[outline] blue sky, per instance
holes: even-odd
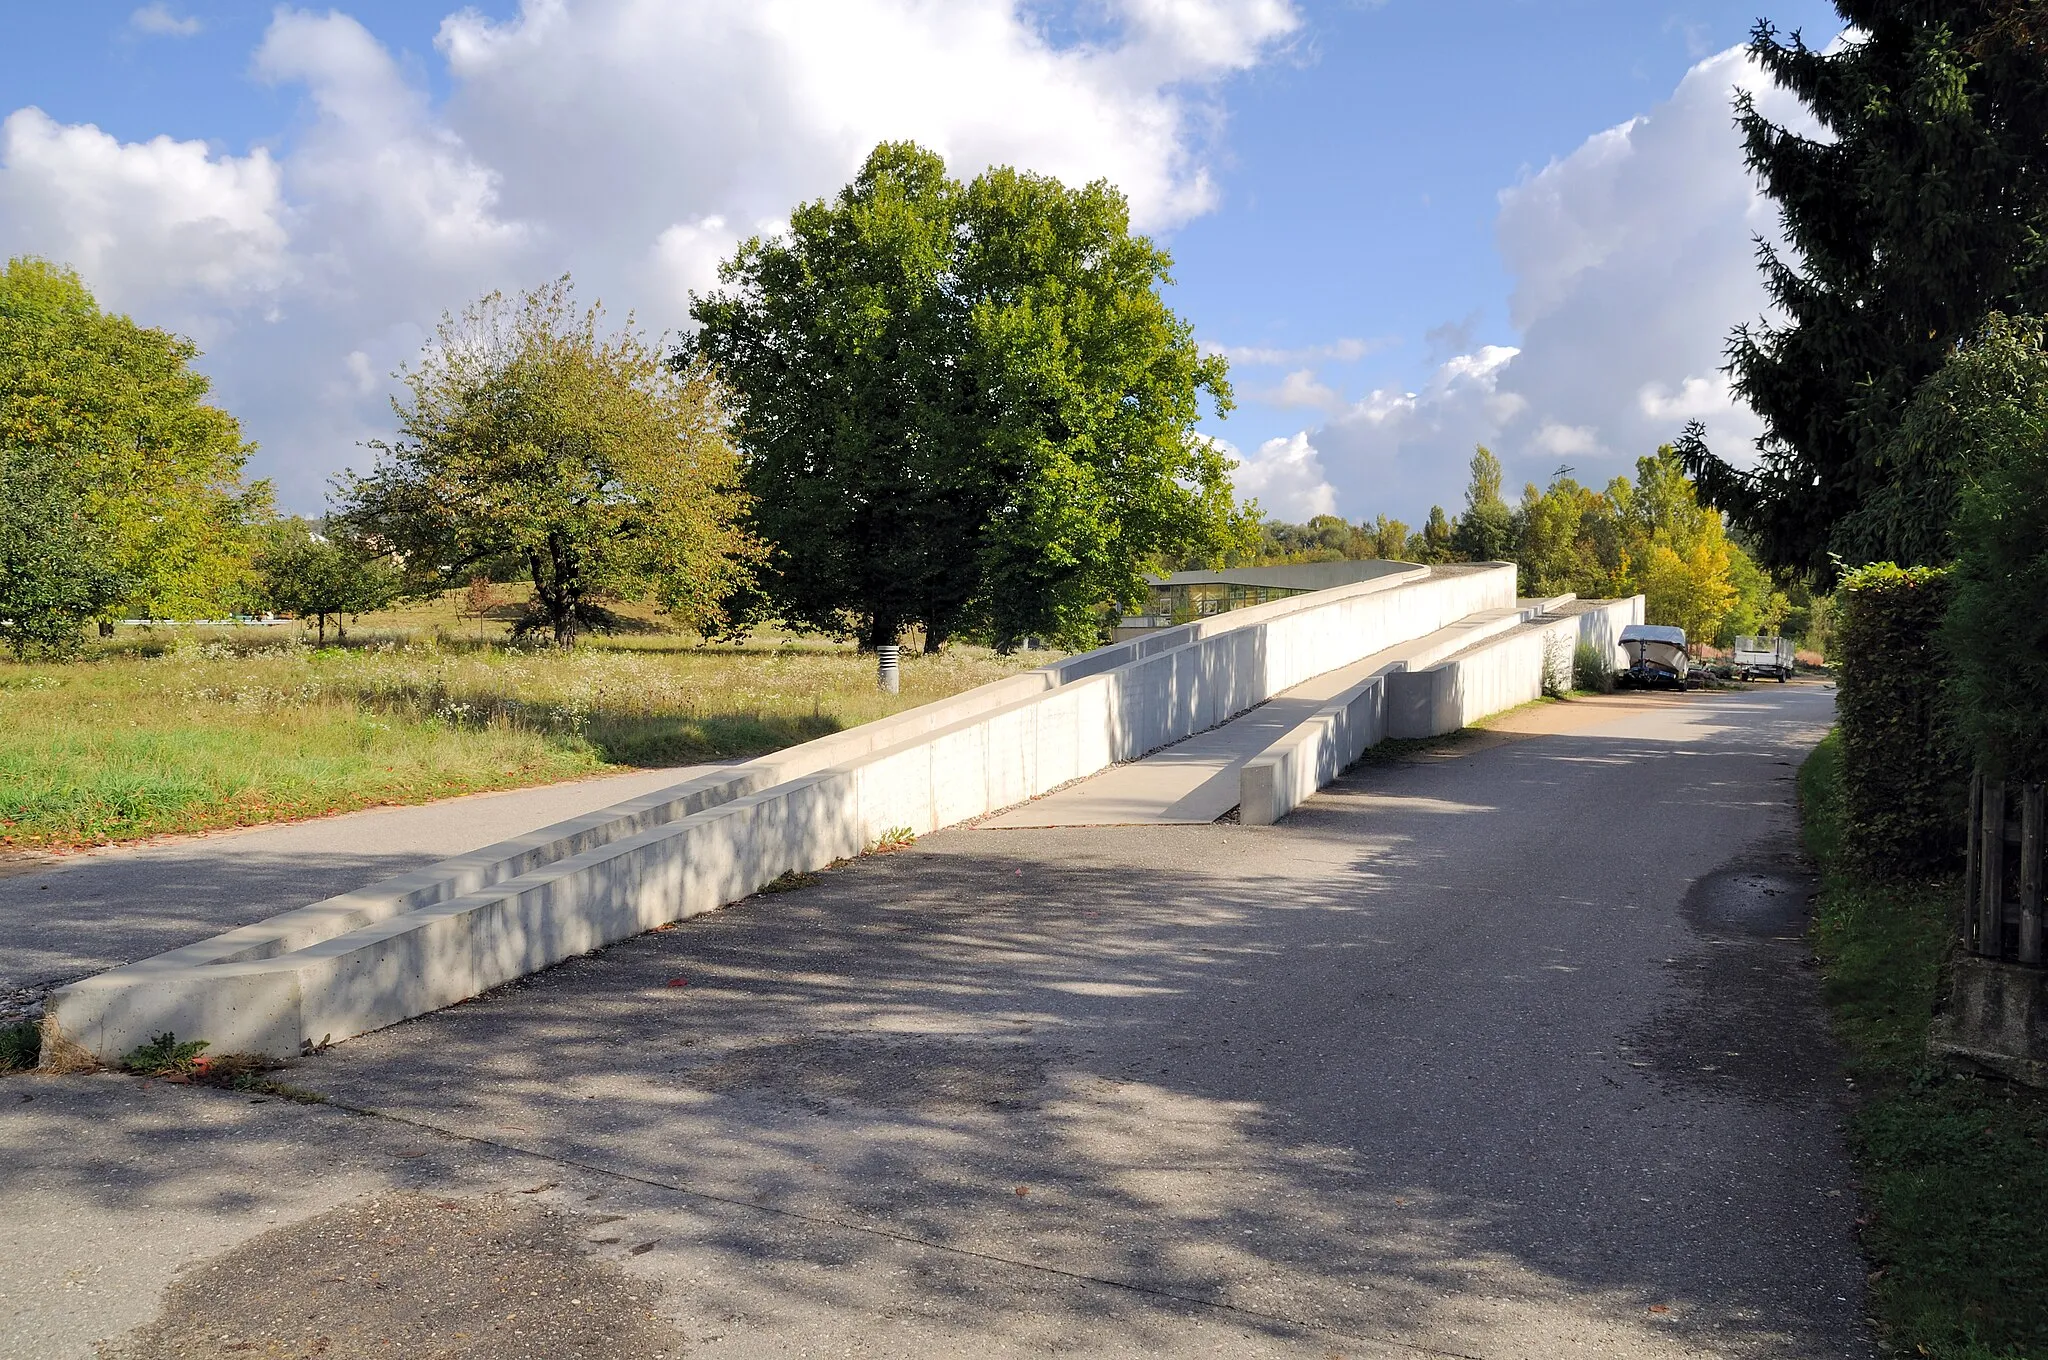
[[[680,322],[684,297],[739,235],[840,184],[874,138],[910,135],[945,150],[962,172],[1002,160],[1072,177],[1106,174],[1129,188],[1137,215],[1176,255],[1175,302],[1203,340],[1231,353],[1241,409],[1211,430],[1245,458],[1239,485],[1277,515],[1393,513],[1414,523],[1434,500],[1455,507],[1473,441],[1495,445],[1516,481],[1567,467],[1601,481],[1699,414],[1731,449],[1754,431],[1714,373],[1726,327],[1760,310],[1748,238],[1771,223],[1741,168],[1726,102],[1732,84],[1757,82],[1733,49],[1760,13],[1823,42],[1836,32],[1831,6],[1799,0],[1352,0],[1124,0],[1021,8],[1003,0],[768,0],[742,7],[697,0],[588,0],[443,8],[386,2],[312,8],[166,3],[12,5],[0,75],[0,249],[71,260],[110,304],[199,338],[222,401],[239,414],[290,509],[317,510],[324,481],[382,431],[389,371],[412,354],[437,314],[492,286],[522,286],[572,268],[585,288],[658,328]]]

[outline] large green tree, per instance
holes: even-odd
[[[59,458],[41,449],[0,446],[0,640],[19,657],[66,656],[79,649],[83,622],[109,607],[123,592],[105,537],[87,512],[84,498],[70,483]]]
[[[1995,309],[2039,312],[2048,298],[2048,75],[2034,0],[1836,0],[1850,33],[1820,50],[1759,23],[1750,52],[1780,85],[1796,95],[1819,126],[1814,136],[1771,122],[1745,94],[1737,105],[1749,163],[1780,210],[1786,249],[1759,245],[1760,264],[1780,317],[1737,329],[1729,344],[1730,369],[1737,390],[1766,423],[1757,467],[1741,471],[1709,450],[1695,426],[1680,445],[1707,500],[1733,513],[1771,565],[1828,571],[1831,554],[1853,562],[1942,560],[1957,488],[1968,472],[1969,450],[1917,447],[1900,429],[1915,391]]]
[[[1465,511],[1456,524],[1453,534],[1453,548],[1467,561],[1498,561],[1511,559],[1515,547],[1516,527],[1513,512],[1502,495],[1503,469],[1496,455],[1484,446],[1476,446],[1471,461]]]
[[[582,629],[605,620],[604,599],[652,599],[700,628],[717,628],[725,599],[743,582],[756,549],[735,522],[745,506],[715,389],[700,366],[676,368],[631,325],[604,334],[600,306],[578,311],[567,277],[513,299],[496,292],[442,322],[419,362],[404,374],[409,396],[392,402],[400,435],[377,445],[378,463],[368,476],[347,475],[338,486],[337,522],[349,533],[402,559],[414,591],[437,590],[467,581],[479,565],[518,560],[534,584],[535,624],[549,629],[558,645],[573,646]]]
[[[1163,302],[1169,257],[1129,227],[1126,200],[1106,183],[1073,188],[1050,178],[999,168],[961,185],[934,154],[910,144],[882,144],[837,198],[799,206],[785,235],[749,240],[720,272],[724,287],[693,305],[700,328],[677,362],[710,362],[733,403],[755,527],[775,546],[765,584],[785,618],[813,627],[856,631],[867,645],[893,642],[907,625],[922,625],[929,649],[967,628],[1006,646],[1029,634],[1092,643],[1106,614],[1139,600],[1148,564],[1250,544],[1252,527],[1231,499],[1227,458],[1194,431],[1203,392],[1229,409],[1223,361],[1199,352],[1188,325]]]
[[[246,573],[249,523],[268,512],[268,484],[242,485],[241,472],[250,451],[233,416],[206,402],[210,383],[191,366],[199,353],[191,341],[102,310],[77,274],[42,260],[16,257],[0,270],[0,449],[19,459],[32,456],[42,478],[73,505],[90,532],[92,579],[122,583],[118,598],[95,589],[95,611],[117,606],[149,618],[187,618],[219,615],[239,602]],[[53,513],[40,489],[39,509],[15,506],[17,514]]]

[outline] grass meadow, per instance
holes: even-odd
[[[58,849],[281,820],[551,782],[621,770],[756,755],[876,719],[1045,662],[1045,652],[1010,657],[959,645],[935,657],[905,654],[900,695],[877,692],[872,658],[824,641],[767,635],[737,648],[654,631],[599,637],[569,653],[506,645],[503,623],[419,606],[362,620],[342,646],[313,647],[297,627],[129,629],[70,663],[0,665],[0,850]]]

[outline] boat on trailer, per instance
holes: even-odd
[[[1685,688],[1690,667],[1686,635],[1683,629],[1668,625],[1629,624],[1622,631],[1618,643],[1627,659],[1627,667],[1616,677],[1621,683],[1649,687]]]

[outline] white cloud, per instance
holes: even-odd
[[[1546,455],[1564,457],[1594,453],[1600,450],[1599,435],[1591,427],[1563,425],[1553,421],[1545,423],[1539,428],[1531,442],[1535,449]]]
[[[287,161],[293,192],[327,221],[322,225],[342,250],[396,251],[409,261],[470,267],[509,257],[525,242],[531,228],[498,215],[500,173],[473,157],[459,135],[436,122],[424,93],[408,83],[387,51],[355,19],[333,12],[323,15],[280,9],[255,55],[256,74],[273,83],[304,85],[318,114],[315,124]]]
[[[1302,369],[1287,373],[1278,387],[1253,392],[1253,398],[1263,403],[1284,408],[1308,408],[1331,413],[1341,410],[1346,403],[1337,391],[1319,381],[1313,369]]]
[[[161,0],[156,1],[132,11],[129,20],[130,26],[138,32],[152,36],[189,37],[198,34],[202,29],[201,20],[192,16],[179,17]]]
[[[1325,478],[1319,454],[1305,431],[1291,437],[1268,440],[1248,459],[1224,441],[1216,441],[1226,454],[1240,462],[1232,474],[1233,485],[1240,499],[1257,499],[1268,518],[1301,523],[1315,515],[1335,513],[1336,491]]]
[[[572,270],[582,292],[661,330],[683,322],[688,292],[708,286],[738,236],[778,225],[794,203],[836,192],[878,140],[912,138],[940,151],[962,175],[1002,162],[1076,181],[1105,177],[1126,191],[1139,229],[1169,228],[1211,208],[1216,194],[1206,166],[1219,119],[1217,83],[1270,58],[1301,25],[1290,0],[1112,0],[1087,40],[1054,43],[1037,27],[1031,0],[755,0],[528,0],[502,21],[462,8],[442,21],[435,44],[449,93],[444,100],[347,13],[278,8],[251,62],[258,78],[304,97],[302,116],[246,157],[164,138],[133,144],[23,108],[0,125],[0,243],[74,263],[108,303],[200,336],[220,398],[264,445],[252,471],[276,477],[288,507],[316,509],[325,479],[388,426],[386,375],[413,356],[438,315],[493,287],[521,288]],[[135,25],[184,24],[166,5],[137,11]]]
[[[666,225],[715,213],[744,220],[788,210],[792,192],[829,193],[880,139],[914,139],[941,152],[960,170],[1010,162],[1078,182],[1105,176],[1130,195],[1135,223],[1146,230],[1177,224],[1212,207],[1215,191],[1199,155],[1207,111],[1189,90],[1246,68],[1299,26],[1291,6],[1276,0],[1124,0],[1119,41],[1062,48],[1048,44],[1013,0],[846,0],[826,7],[797,0],[761,0],[749,5],[661,0],[527,0],[516,17],[499,23],[467,9],[443,21],[437,43],[458,86],[449,117],[493,165],[520,164],[525,172],[507,184],[507,202],[523,213],[560,194],[611,194],[620,229],[649,238]],[[638,192],[620,197],[617,174],[625,166],[642,171]]]
[[[145,143],[123,143],[93,125],[60,125],[36,107],[26,107],[0,121],[0,224],[7,253],[36,253],[69,263],[85,276],[105,302],[121,307],[180,306],[239,305],[279,288],[291,274],[279,166],[260,148],[246,157],[214,156],[204,143],[159,137]]]
[[[1525,399],[1501,390],[1501,376],[1520,353],[1512,347],[1486,346],[1443,362],[1419,391],[1380,388],[1354,404],[1313,435],[1324,453],[1324,464],[1348,515],[1356,518],[1379,511],[1420,522],[1422,508],[1433,503],[1455,505],[1471,448],[1523,414]],[[1452,462],[1446,455],[1459,450],[1450,482],[1443,475]]]
[[[1233,364],[1251,367],[1282,367],[1327,361],[1351,362],[1398,343],[1392,339],[1367,340],[1346,337],[1321,345],[1292,348],[1249,346],[1231,346],[1213,342],[1202,342],[1203,353],[1220,354]]]
[[[1754,236],[1775,237],[1777,216],[1744,167],[1729,101],[1736,88],[1750,89],[1767,117],[1805,127],[1797,102],[1776,89],[1738,47],[1702,61],[1688,72],[1669,99],[1643,115],[1589,137],[1577,149],[1503,192],[1496,240],[1515,282],[1508,309],[1520,341],[1516,349],[1482,348],[1450,360],[1419,393],[1375,393],[1315,434],[1347,513],[1417,514],[1430,503],[1455,504],[1474,442],[1488,442],[1506,463],[1511,494],[1523,479],[1546,481],[1561,460],[1570,460],[1580,481],[1598,485],[1674,437],[1687,419],[1703,419],[1716,450],[1741,459],[1760,426],[1735,400],[1721,369],[1724,342],[1733,325],[1764,313],[1769,305],[1754,263]]]

